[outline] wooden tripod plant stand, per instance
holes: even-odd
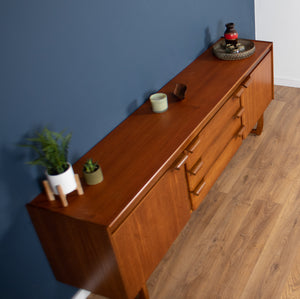
[[[52,190],[48,181],[47,180],[43,180],[43,185],[45,189],[47,197],[49,201],[54,201],[55,199],[55,195]],[[61,203],[63,207],[67,207],[68,206],[68,202],[66,198],[66,194],[64,194],[62,187],[59,185],[56,186],[59,196]],[[84,194],[83,189],[81,184],[80,179],[78,174],[75,174],[76,186],[76,188],[78,195],[82,195]]]

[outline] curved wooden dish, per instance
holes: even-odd
[[[225,40],[221,40],[216,43],[213,47],[213,52],[216,57],[223,60],[239,60],[247,58],[254,54],[255,50],[255,46],[253,42],[249,40],[241,39],[237,41],[243,45],[244,45],[245,49],[244,51],[237,53],[230,53],[226,52],[225,44]]]

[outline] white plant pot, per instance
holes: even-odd
[[[59,195],[59,193],[57,189],[57,187],[59,184],[62,188],[64,194],[67,194],[77,189],[77,186],[73,169],[71,164],[69,163],[68,162],[69,167],[65,172],[57,175],[49,175],[46,170],[46,176],[52,190],[54,194]]]

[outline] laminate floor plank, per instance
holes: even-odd
[[[296,299],[300,299],[300,89],[280,86],[275,86],[275,98],[265,112],[265,123],[262,135],[258,136],[249,135],[197,210],[193,212],[190,220],[147,282],[150,299]],[[91,294],[88,299],[99,299],[104,297]]]
[[[299,299],[300,297],[300,251],[299,251],[297,256],[294,261],[294,265],[292,266],[292,270],[288,278],[284,288],[281,296],[280,299]]]
[[[280,298],[281,291],[285,284],[294,262],[296,254],[299,252],[300,244],[300,217],[299,192],[297,195],[291,194],[291,198],[286,199],[289,205],[285,205],[281,214],[279,215],[278,220],[272,231],[267,243],[258,260],[250,276],[241,298],[275,298],[273,299]]]
[[[254,268],[266,241],[265,237],[271,230],[281,209],[280,205],[257,200],[253,203],[247,214],[242,217],[243,221],[239,224],[237,232],[233,231],[233,238],[225,238],[222,245],[223,249],[221,253],[222,258],[216,258],[217,255],[210,257],[214,262],[207,269],[204,282],[199,289],[198,283],[194,284],[193,293],[195,299],[201,294],[201,298],[239,298],[244,286],[247,282],[249,276]],[[207,281],[214,281],[218,283],[207,285]],[[239,223],[236,219],[234,223]]]
[[[152,296],[157,299],[168,298],[191,298],[198,298],[194,292],[195,286],[198,288],[203,287],[205,290],[207,275],[217,261],[216,256],[224,255],[227,244],[230,244],[230,240],[233,241],[244,218],[249,213],[250,205],[231,200],[226,196],[222,205],[215,214],[206,228],[201,234],[195,233],[194,227],[201,226],[202,219],[200,217],[192,228],[194,233],[191,237],[191,242],[185,242],[178,255],[171,260],[169,267],[165,269],[166,279],[157,279],[155,285],[152,285]],[[167,276],[172,277],[176,276],[176,289],[174,289],[174,282],[170,283]],[[161,268],[159,265],[156,272],[161,273]],[[167,288],[168,292],[163,291]],[[181,273],[185,273],[184,277]]]

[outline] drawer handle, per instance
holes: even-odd
[[[237,118],[241,118],[243,113],[244,113],[245,109],[244,107],[241,107],[233,118],[236,119]]]
[[[246,128],[245,126],[242,126],[238,132],[237,135],[239,137],[243,137],[243,134]]]
[[[188,152],[193,153],[195,149],[196,149],[199,144],[201,140],[199,136],[197,136],[188,146],[186,149]]]
[[[254,79],[250,76],[242,83],[242,87],[243,86],[246,88],[248,88],[251,83],[253,80]]]
[[[186,153],[182,153],[178,160],[177,160],[174,168],[177,170],[179,170],[182,165],[184,164],[188,157],[188,154]]]
[[[205,187],[206,183],[204,180],[204,178],[196,187],[193,192],[194,195],[199,196],[200,193],[204,187]]]
[[[234,98],[240,98],[243,93],[245,89],[242,85],[236,93],[235,92]]]
[[[202,167],[204,163],[201,158],[193,165],[193,166],[189,172],[190,173],[193,175],[196,175],[198,172]]]

